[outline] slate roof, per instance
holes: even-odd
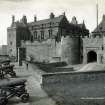
[[[60,16],[52,18],[47,19],[39,20],[35,22],[32,22],[25,24],[21,21],[18,21],[13,24],[13,26],[20,27],[34,26],[34,25],[38,26],[36,25],[40,25],[44,24],[42,25],[47,24],[48,26],[49,23],[53,23],[51,24],[55,23],[59,23],[64,19],[66,19],[68,21],[68,25],[66,25],[66,27],[69,31],[71,29],[72,30],[76,29],[78,32],[80,29],[80,32],[82,28],[83,29],[87,30],[84,23],[80,24],[75,24],[69,23],[69,22],[66,17],[65,15],[60,15]]]
[[[85,25],[83,24],[74,24],[70,23],[69,26],[73,28],[75,27],[77,29],[86,29]]]
[[[94,31],[93,32],[93,33],[100,32],[105,32],[105,15],[103,15],[103,19],[102,20],[98,26],[99,27],[96,27]]]
[[[15,22],[10,26],[15,27],[26,27],[28,25],[21,22],[17,21]]]
[[[53,22],[51,23],[61,22],[61,20],[66,16],[63,15],[59,15],[61,16],[55,17],[52,19],[49,18],[49,19],[40,20],[35,22],[28,23],[29,26],[35,25],[39,25],[48,23]]]
[[[76,24],[81,28],[87,29],[86,28],[85,24]]]

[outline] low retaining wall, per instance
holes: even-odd
[[[91,72],[77,72],[55,73],[50,73],[42,75],[42,85],[43,89],[47,92],[49,96],[56,100],[57,104],[60,105],[97,105],[104,105],[105,101],[105,71],[95,71]]]
[[[73,71],[73,67],[66,68],[65,66],[67,66],[66,62],[58,62],[50,63],[36,62],[29,62],[32,64],[36,66],[43,71],[48,73],[61,72],[67,71],[65,72],[69,71]]]

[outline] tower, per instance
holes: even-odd
[[[77,64],[81,63],[80,54],[81,56],[80,48],[81,46],[80,37],[77,37],[73,36],[75,37],[67,36],[66,37],[62,37],[61,42],[61,58],[62,60],[67,62],[69,64]]]

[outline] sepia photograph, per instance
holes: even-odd
[[[0,105],[105,105],[105,1],[103,0],[0,0]]]

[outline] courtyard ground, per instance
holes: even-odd
[[[40,85],[41,81],[40,82],[41,78],[41,76],[37,73],[41,73],[39,72],[37,72],[37,68],[35,67],[36,72],[34,71],[33,70],[30,66],[28,69],[28,71],[25,66],[21,66],[19,67],[16,63],[15,66],[14,70],[16,71],[18,78],[26,78],[27,80],[27,87],[26,87],[30,95],[30,99],[29,102],[25,103],[23,103],[18,99],[16,97],[10,100],[8,104],[9,105],[55,105],[55,103],[52,99],[48,97],[44,90],[42,89]],[[40,71],[39,69],[38,71]]]
[[[30,99],[29,102],[25,103],[23,103],[18,99],[14,98],[10,100],[8,105],[56,105],[56,103],[49,97],[48,96],[46,92],[42,89],[40,83],[41,85],[42,80],[41,82],[41,75],[46,72],[44,72],[36,67],[35,65],[31,64],[30,65],[28,68],[28,70],[25,65],[23,66],[18,66],[17,62],[15,65],[14,71],[15,69],[18,78],[26,78],[27,80],[27,87],[26,87],[30,95]],[[75,65],[73,66],[76,71],[84,71],[99,70],[105,70],[105,66],[104,64],[91,63],[84,65],[85,64]],[[71,68],[71,65],[68,65],[68,67],[70,66]]]

